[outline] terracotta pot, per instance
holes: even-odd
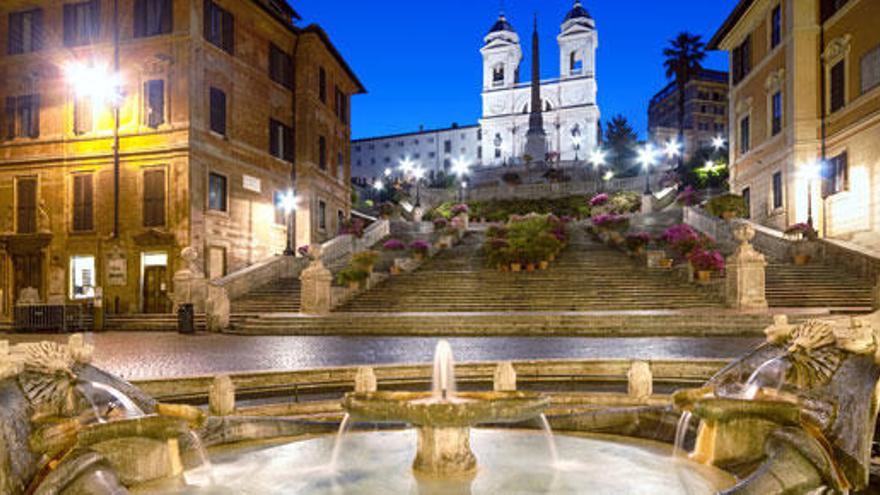
[[[520,272],[522,268],[522,265],[519,263],[511,263],[510,268],[511,271],[514,272]]]
[[[803,266],[808,264],[811,260],[811,255],[807,254],[797,254],[793,256],[795,266]]]
[[[393,265],[390,269],[391,276],[392,275],[399,275],[401,271],[399,267],[397,265]]]
[[[696,272],[697,280],[701,283],[707,283],[711,281],[711,275],[712,275],[711,271],[701,270],[700,270]]]
[[[349,282],[348,286],[350,290],[359,290],[360,288],[360,282],[352,281],[350,282]]]
[[[545,270],[549,268],[549,261],[541,261],[539,264],[539,269],[541,270]]]
[[[555,261],[556,257],[556,254],[554,253],[549,256],[548,260],[551,262]]]
[[[659,262],[659,266],[662,268],[672,268],[674,259],[666,258],[665,259],[661,259]]]
[[[534,272],[536,268],[535,264],[533,263],[528,263],[526,266],[526,271],[529,272]]]
[[[736,217],[736,213],[733,211],[725,211],[721,214],[723,219],[728,221],[733,219]]]
[[[421,252],[417,252],[415,253],[414,254],[414,258],[419,261],[420,261],[424,260],[425,256],[425,254]]]

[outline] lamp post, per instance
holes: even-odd
[[[575,152],[575,166],[579,160],[579,152],[581,148],[582,140],[581,132],[579,125],[575,125],[571,132],[572,139],[573,145]]]
[[[726,145],[726,141],[723,136],[719,135],[712,139],[712,147],[714,148],[715,152],[720,152]]]
[[[375,179],[373,186],[374,196],[374,200],[377,201],[381,199],[381,194],[384,189],[384,185],[383,181],[377,179],[376,181]]]
[[[590,154],[589,161],[592,165],[597,178],[600,177],[600,173],[603,166],[605,166],[607,153],[599,147],[597,147],[592,150]]]
[[[665,153],[667,157],[670,161],[681,155],[682,150],[682,146],[680,142],[675,139],[671,139],[666,143],[665,148]]]
[[[470,173],[470,164],[462,157],[453,160],[452,171],[457,177],[460,183],[459,194],[459,202],[464,202],[464,190],[467,186],[464,178]]]
[[[814,161],[802,166],[801,171],[802,176],[807,180],[807,223],[811,230],[814,226],[813,211],[812,207],[813,201],[813,192],[814,182],[819,176],[821,167],[819,163]]]
[[[652,165],[654,165],[656,158],[656,154],[652,144],[648,143],[640,150],[638,160],[642,165],[645,171],[645,189],[644,194],[647,195],[653,194],[650,184],[650,170]]]
[[[415,207],[420,209],[421,205],[421,195],[420,197],[421,182],[425,174],[425,170],[421,167],[417,167],[412,170],[412,174],[416,182],[417,194]]]
[[[277,207],[281,208],[286,217],[287,223],[287,235],[286,248],[284,252],[284,256],[293,256],[296,254],[293,244],[293,212],[296,208],[296,203],[297,199],[294,190],[290,189],[281,197]]]

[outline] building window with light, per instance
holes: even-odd
[[[94,297],[95,293],[94,291],[96,279],[95,274],[95,256],[71,256],[70,261],[70,298],[74,300],[89,299]]]
[[[232,14],[220,7],[213,0],[205,0],[204,6],[204,38],[212,44],[231,54],[234,54],[234,18]]]
[[[87,95],[75,96],[74,103],[74,128],[74,134],[79,135],[85,134],[91,132],[93,129],[93,114],[94,110],[91,97]]]
[[[849,189],[848,154],[845,152],[829,159],[827,165],[827,172],[828,176],[827,186],[828,188],[827,195],[831,195],[843,192]]]
[[[145,170],[143,176],[143,226],[148,228],[153,227],[164,227],[166,223],[166,216],[165,212],[166,204],[166,185],[165,170],[161,169]],[[223,188],[225,192],[225,185]]]
[[[782,92],[778,91],[771,97],[771,131],[773,136],[775,136],[781,132],[783,125],[783,107]]]
[[[171,33],[173,25],[173,0],[135,0],[134,5],[134,37],[148,37],[161,35]]]
[[[165,84],[164,80],[159,79],[144,82],[145,123],[149,127],[155,129],[165,123]]]
[[[227,111],[226,93],[217,88],[211,87],[210,90],[210,127],[212,131],[224,136],[226,135],[227,129],[226,117]]]
[[[24,95],[15,97],[7,97],[5,103],[5,115],[6,137],[9,139],[22,138],[38,138],[40,134],[40,95]]]
[[[73,176],[73,209],[72,230],[75,232],[89,232],[94,230],[94,209],[93,178],[93,174],[78,174]]]
[[[275,207],[274,210],[275,214],[274,217],[274,221],[276,225],[286,225],[286,212],[284,207],[285,201],[285,197],[286,193],[279,191],[275,191],[273,198]]]
[[[318,165],[321,170],[327,170],[327,151],[326,138],[323,136],[319,136],[318,145]]]
[[[269,124],[269,135],[270,133],[269,148],[270,154],[275,157],[289,162],[293,162],[293,133],[292,128],[274,119],[270,119]]]
[[[37,188],[38,182],[36,177],[21,177],[16,179],[16,189],[15,193],[16,207],[16,232],[19,234],[29,234],[37,232]]]
[[[215,173],[209,173],[209,186],[208,205],[210,210],[222,212],[227,212],[228,208],[227,193],[228,195],[227,184],[227,179],[225,176]]]
[[[779,209],[783,207],[783,195],[782,172],[775,172],[772,177],[772,206],[774,210]]]
[[[100,0],[89,0],[91,1],[69,4],[65,4],[63,8],[63,20],[64,44],[69,47],[87,45],[91,44],[99,40],[100,34]]]
[[[740,132],[739,138],[740,148],[740,154],[747,154],[750,150],[750,116],[745,116],[740,120],[740,124],[739,128]]]
[[[781,43],[782,35],[782,8],[781,4],[773,8],[770,19],[771,36],[770,43],[771,50]]]
[[[829,98],[830,112],[832,113],[836,112],[844,107],[846,102],[845,98],[846,94],[845,86],[846,82],[846,65],[845,60],[841,60],[832,66],[829,72],[829,88],[830,100]]]
[[[38,51],[42,48],[43,32],[43,13],[42,9],[35,9],[26,11],[10,13],[8,19],[8,34],[7,53],[10,55],[29,53]]]

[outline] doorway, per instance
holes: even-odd
[[[18,301],[21,291],[26,288],[33,288],[37,290],[41,299],[45,296],[43,289],[43,257],[42,253],[35,254],[32,253],[28,254],[17,254],[12,256],[13,272],[13,304]]]
[[[170,311],[170,302],[168,296],[169,280],[168,282],[167,254],[163,253],[144,253],[142,256],[142,290],[143,312],[149,314],[155,314],[166,313]]]

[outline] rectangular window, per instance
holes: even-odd
[[[846,73],[845,60],[841,60],[834,65],[830,70],[830,110],[832,114],[845,106],[845,93]]]
[[[849,0],[821,0],[821,16],[823,24],[826,21],[839,11]]]
[[[828,194],[834,194],[849,190],[848,159],[848,154],[845,152],[828,160],[828,182]]]
[[[291,162],[293,161],[293,132],[291,128],[271,118],[269,124],[270,141],[269,144],[270,154],[275,157]]]
[[[483,150],[482,146],[478,146],[477,151],[477,157],[478,159],[482,159],[483,157],[482,148]]]
[[[227,178],[222,175],[214,173],[209,173],[209,209],[211,210],[224,212],[228,211],[227,192]]]
[[[29,11],[9,13],[9,18],[7,51],[9,55],[28,53],[38,51],[42,48],[43,32],[43,13],[42,9],[34,9]]]
[[[741,119],[740,124],[740,154],[746,154],[750,149],[750,117],[746,116]]]
[[[780,3],[773,9],[771,15],[771,39],[770,41],[771,49],[776,47],[781,43],[782,35],[782,7]]]
[[[733,83],[737,84],[743,80],[748,75],[751,70],[751,35],[749,35],[738,47],[734,48],[732,55],[733,75]]]
[[[327,82],[326,71],[322,66],[319,70],[319,98],[322,103],[327,103]]]
[[[281,191],[275,191],[273,197],[274,204],[275,208],[274,209],[275,212],[274,219],[276,225],[286,225],[286,212],[283,206],[284,202],[285,193]]]
[[[318,207],[319,205],[318,212],[318,216],[319,228],[325,231],[327,227],[326,210],[326,204],[323,200],[319,200]]]
[[[219,6],[213,0],[205,0],[204,5],[204,36],[206,40],[230,54],[234,54],[234,18],[232,14]]]
[[[155,129],[165,123],[165,99],[164,80],[152,80],[144,82],[145,120],[145,124],[149,127]]]
[[[70,298],[74,300],[89,299],[95,296],[94,288],[96,280],[95,271],[95,256],[71,256],[70,261]]]
[[[450,140],[446,140],[445,142],[444,140],[444,152],[447,153],[451,153],[452,149],[452,144]]]
[[[10,139],[25,137],[34,138],[38,138],[40,133],[40,95],[25,95],[16,97],[7,97],[5,111],[6,137]]]
[[[862,57],[861,64],[861,93],[865,94],[880,85],[880,44]]]
[[[165,171],[160,169],[144,171],[143,180],[144,187],[143,192],[143,223],[144,227],[164,227],[166,223],[165,207],[166,209],[166,186]]]
[[[78,174],[73,176],[73,219],[72,226],[74,232],[86,232],[94,230],[93,211],[94,211],[93,190],[93,174]]]
[[[772,123],[771,128],[773,137],[781,132],[783,124],[783,111],[782,94],[781,91],[775,93],[772,97]]]
[[[173,0],[135,0],[134,5],[134,37],[148,37],[161,35],[171,33],[173,25]]]
[[[778,209],[783,207],[783,197],[782,172],[775,172],[772,177],[772,205],[773,209]]]
[[[274,44],[270,44],[269,63],[269,71],[271,79],[289,89],[293,89],[293,65],[291,56]]]
[[[89,96],[77,96],[74,101],[74,133],[77,135],[81,135],[93,131],[93,111],[94,111],[91,99]]]
[[[210,89],[210,127],[212,131],[225,136],[227,131],[226,118],[227,109],[226,94],[222,90],[212,87]]]
[[[751,217],[751,207],[750,192],[750,188],[747,187],[742,190],[742,196],[745,207],[745,218],[747,219]]]
[[[342,152],[340,151],[337,155],[337,177],[340,178],[344,178],[344,156]]]
[[[100,0],[89,0],[91,1],[69,4],[65,4],[63,8],[64,40],[64,44],[69,47],[87,45],[98,41],[100,34]]]
[[[348,95],[343,92],[337,85],[336,90],[336,110],[337,118],[344,124],[348,124],[348,103],[349,99]],[[418,144],[418,140],[416,140],[416,144]]]
[[[318,146],[318,165],[321,170],[327,170],[327,152],[326,139],[324,136],[320,136]]]
[[[496,148],[495,151],[495,157],[496,159],[500,159],[502,155],[501,149],[500,148]]]
[[[16,184],[16,207],[17,211],[16,226],[16,232],[20,234],[27,234],[36,233],[37,229],[37,178],[34,177],[18,178]]]

